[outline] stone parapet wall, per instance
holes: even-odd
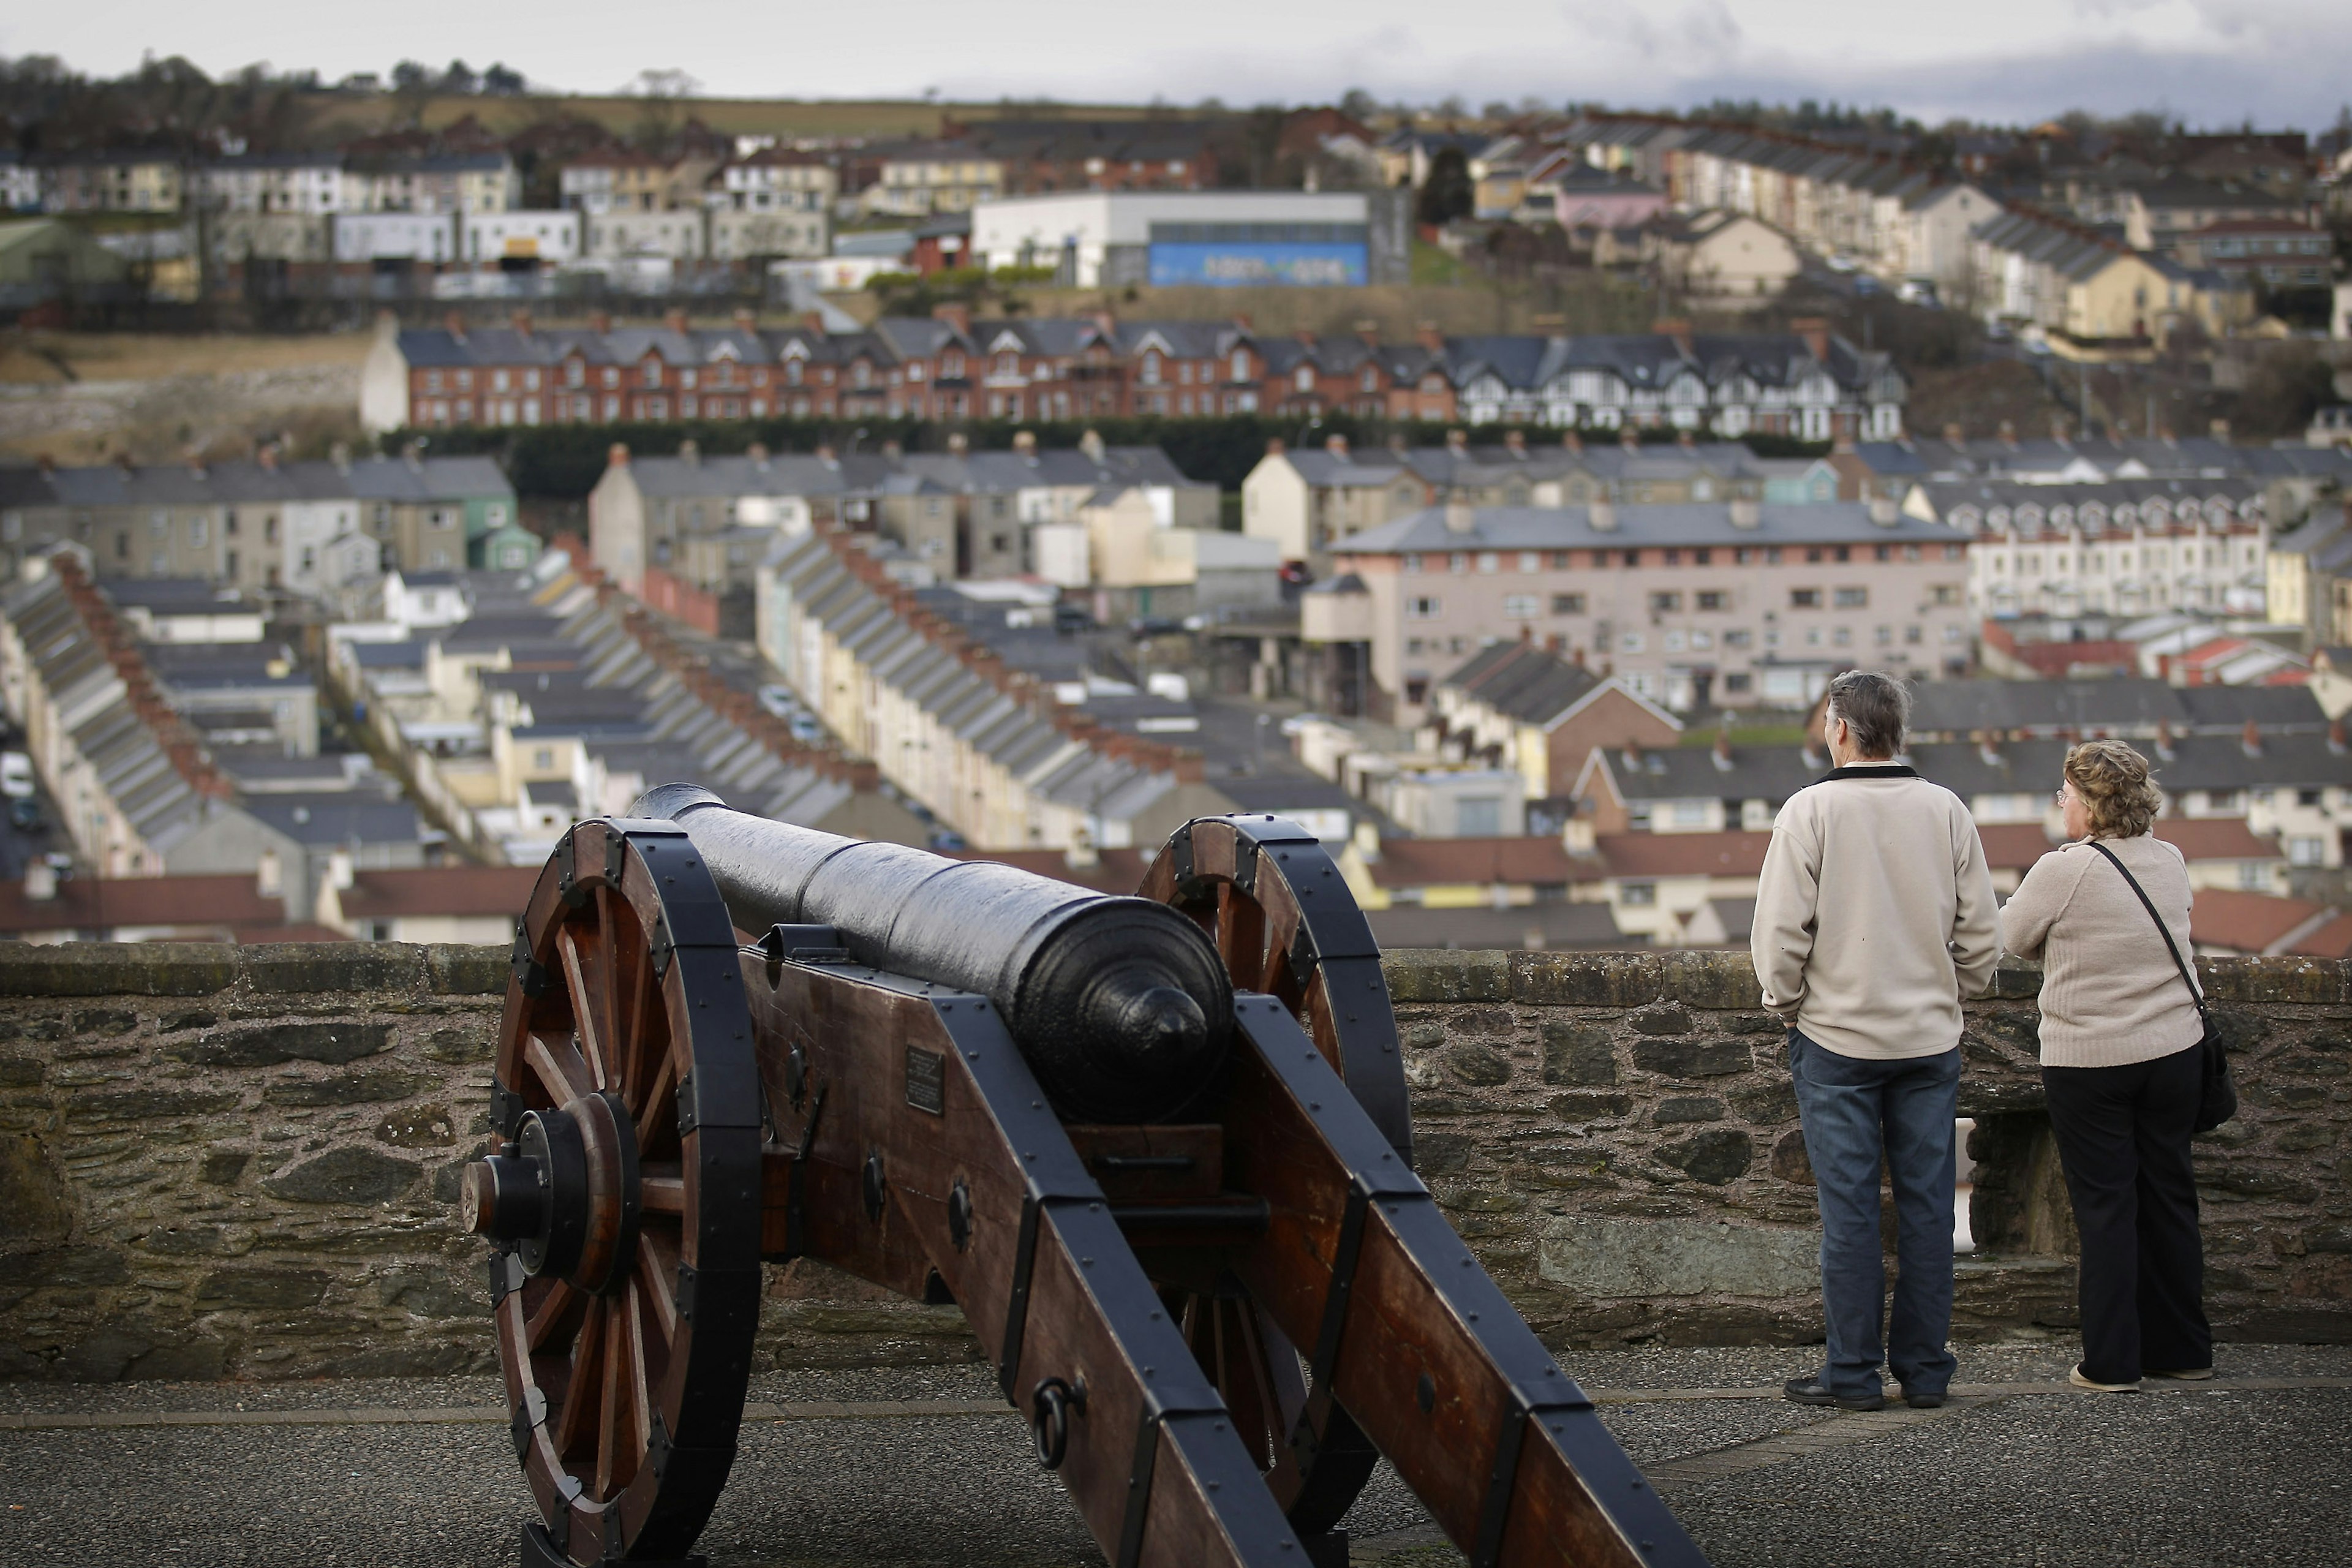
[[[457,1172],[485,1139],[491,1044],[508,974],[505,951],[465,946],[0,946],[0,1376],[88,1379],[320,1376],[467,1371],[491,1360],[480,1244],[453,1227]],[[1456,1226],[1547,1340],[1558,1346],[1627,1342],[1783,1342],[1817,1337],[1811,1196],[1776,1025],[1760,1010],[1744,954],[1398,952],[1386,960],[1412,1080],[1421,1168]],[[2238,1338],[2352,1340],[2352,1152],[2340,1136],[2352,1106],[2352,964],[2249,959],[2204,965],[2242,1075],[2244,1112],[2200,1145],[2215,1317]],[[1977,1229],[1996,1246],[1960,1268],[1963,1335],[2062,1330],[2072,1321],[2072,1268],[2032,1061],[2034,972],[2005,968],[1998,997],[1970,1008],[1962,1111],[1979,1118]],[[772,1272],[759,1361],[764,1365],[955,1359],[973,1353],[955,1308],[921,1308],[806,1262]]]
[[[1765,1012],[1745,952],[1391,952],[1385,961],[1413,1089],[1417,1165],[1454,1223],[1549,1343],[1801,1343],[1820,1339],[1816,1213],[1780,1025]],[[2352,1341],[2352,1152],[2342,1136],[2352,1109],[2352,963],[2299,959],[2206,959],[2200,967],[2242,1089],[2241,1115],[2197,1143],[2208,1255],[2209,1305],[2219,1331],[2235,1339]],[[1979,1251],[1958,1263],[1955,1337],[1978,1339],[2072,1329],[2075,1322],[2073,1227],[2051,1142],[2036,1060],[2038,968],[2007,963],[1990,996],[1967,1007],[1960,1113],[1978,1121],[1969,1150],[1981,1163],[1970,1212]]]

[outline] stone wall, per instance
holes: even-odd
[[[457,1171],[484,1138],[491,1042],[507,974],[504,951],[446,946],[0,946],[0,1376],[84,1379],[352,1375],[472,1370],[490,1361],[480,1245],[451,1226]],[[1744,954],[1396,952],[1387,959],[1414,1087],[1421,1166],[1452,1218],[1547,1340],[1556,1344],[1787,1342],[1817,1337],[1811,1197],[1775,1026],[1760,1012]],[[2352,1066],[2352,964],[2254,959],[2207,963],[2208,981],[2237,1049],[2245,1111],[2200,1146],[2215,1316],[2237,1337],[2352,1340],[2352,1152],[2341,1144]],[[2073,1319],[2069,1234],[2032,1064],[2034,973],[2005,969],[2000,998],[1971,1008],[1962,1110],[1979,1119],[1977,1231],[1994,1245],[1961,1266],[1961,1335],[2062,1331]],[[759,1359],[765,1365],[957,1359],[972,1352],[956,1309],[919,1307],[805,1262],[772,1272]]]
[[[1796,1343],[1818,1339],[1817,1217],[1780,1025],[1763,1011],[1748,955],[1739,952],[1593,953],[1393,952],[1386,960],[1413,1089],[1418,1166],[1457,1226],[1549,1343]],[[2352,963],[2291,959],[2218,959],[2200,963],[2242,1093],[2240,1116],[2198,1142],[2210,1310],[2218,1329],[2236,1339],[2352,1341],[2352,1152],[2341,1137],[2352,1108]],[[2038,969],[2004,963],[1992,997],[1968,1006],[1960,1111],[1979,1123],[1969,1150],[1980,1163],[1970,1215],[1979,1251],[1958,1260],[1955,1337],[1966,1340],[2069,1330],[2075,1324],[2073,1227],[2051,1142],[2036,1064]]]

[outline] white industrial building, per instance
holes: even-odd
[[[1055,266],[1067,284],[1087,288],[1139,283],[1354,283],[1402,280],[1407,241],[1403,208],[1382,193],[1229,192],[1087,192],[980,200],[972,209],[971,249],[987,268]]]

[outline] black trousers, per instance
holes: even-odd
[[[2200,1370],[2212,1365],[2210,1331],[2201,1305],[2202,1252],[2189,1141],[2203,1083],[2199,1047],[2152,1060],[2114,1068],[2042,1068],[2048,1108],[2082,1243],[2079,1281],[2084,1375],[2106,1384],[2136,1382],[2147,1371]]]

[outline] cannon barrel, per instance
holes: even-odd
[[[1139,898],[1108,896],[992,862],[958,860],[898,845],[846,838],[738,812],[699,785],[657,785],[635,805],[633,816],[671,820],[685,829],[712,875],[738,929],[757,934],[778,923],[832,926],[856,962],[984,994],[999,1007],[1038,1080],[1066,1119],[1095,1121],[1179,1121],[1212,1089],[1232,1043],[1232,983],[1215,950],[1197,924],[1166,905]]]

